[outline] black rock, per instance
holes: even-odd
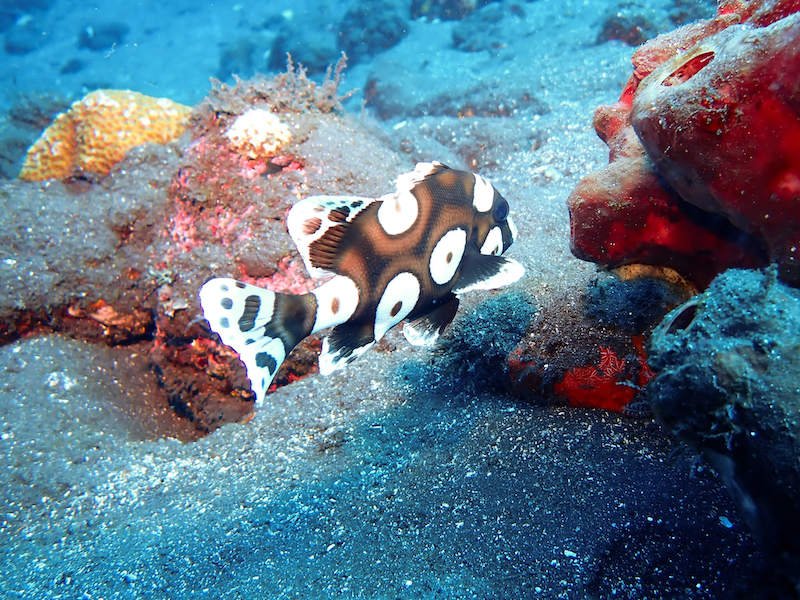
[[[223,45],[221,49],[219,64],[216,76],[223,81],[230,81],[233,75],[242,78],[252,77],[257,71],[257,47],[250,39],[244,38],[239,38]]]
[[[79,59],[73,58],[63,64],[59,72],[62,74],[72,74],[77,73],[84,69],[87,63]]]
[[[415,19],[420,18],[451,20],[459,20],[471,14],[476,10],[496,0],[412,0],[410,9],[411,17]]]
[[[611,10],[606,14],[597,37],[597,43],[602,43],[613,40],[620,41],[631,46],[638,46],[657,34],[657,28],[650,19],[635,8],[621,8],[617,10]]]
[[[493,2],[472,13],[454,26],[452,32],[452,39],[453,45],[456,49],[467,52],[488,51],[493,54],[497,51],[509,45],[510,40],[517,40],[532,34],[524,20],[525,12],[521,5],[514,2]]]
[[[408,31],[406,20],[399,4],[390,0],[381,0],[371,3],[355,3],[347,12],[340,23],[338,36],[339,48],[344,51],[352,62],[357,62],[374,55],[395,45],[407,35]]]
[[[46,34],[40,28],[35,26],[32,20],[27,23],[12,27],[6,32],[4,46],[5,51],[10,54],[20,55],[27,54],[42,47],[46,43],[47,39]]]
[[[41,12],[49,9],[54,0],[3,0],[0,4],[0,32],[7,31],[25,15],[31,15],[32,13]]]
[[[706,292],[671,312],[652,335],[650,363],[659,374],[647,390],[655,414],[674,434],[701,452],[723,478],[757,539],[773,556],[792,586],[800,583],[800,460],[800,290],[781,284],[774,269],[766,272],[729,270],[714,280]]]
[[[112,48],[113,46],[122,44],[129,31],[129,25],[119,22],[100,23],[90,24],[83,28],[79,35],[78,48],[87,49],[94,51],[103,51]]]
[[[336,37],[332,32],[324,30],[313,30],[303,27],[296,30],[285,31],[276,38],[271,49],[268,66],[271,70],[282,71],[286,69],[287,63],[287,56],[291,55],[293,62],[301,65],[311,73],[321,73],[337,61],[340,55],[336,45]]]

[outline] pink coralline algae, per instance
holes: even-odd
[[[572,250],[577,257],[610,267],[639,263],[671,267],[702,288],[718,273],[733,266],[754,267],[776,262],[785,281],[800,284],[800,46],[800,1],[721,2],[716,18],[692,24],[648,42],[633,55],[634,72],[616,104],[597,108],[594,128],[610,148],[610,164],[604,169],[583,179],[569,197]]]

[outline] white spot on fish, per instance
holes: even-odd
[[[499,227],[493,227],[489,232],[480,250],[481,254],[488,255],[498,255],[502,253],[503,246],[502,233]]]
[[[475,184],[473,194],[473,205],[476,210],[480,212],[487,212],[492,209],[494,198],[494,189],[490,182],[479,175],[474,174]]]
[[[431,277],[436,284],[443,285],[451,281],[457,270],[463,256],[467,237],[465,229],[458,228],[449,231],[437,242],[431,254],[429,269]]]
[[[343,323],[349,319],[355,311],[359,301],[359,291],[354,281],[348,277],[339,275],[312,291],[317,301],[317,312],[312,332],[315,333],[321,330]]]
[[[387,234],[392,235],[398,235],[410,229],[416,221],[418,216],[419,210],[418,202],[416,198],[410,190],[404,190],[384,197],[377,213],[378,222]]]
[[[386,332],[402,320],[413,310],[420,296],[420,283],[416,276],[409,272],[404,272],[397,275],[388,283],[376,309],[375,324],[375,341],[380,340]]]

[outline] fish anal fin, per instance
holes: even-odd
[[[433,345],[455,317],[459,304],[459,300],[456,296],[451,294],[447,300],[428,313],[410,322],[403,325],[403,333],[406,338],[412,345],[421,346],[428,346]]]
[[[374,335],[374,327],[370,322],[360,323],[353,323],[347,322],[333,328],[330,333],[323,341],[322,351],[319,358],[320,374],[327,375],[342,368],[360,356],[375,344]]]
[[[497,255],[485,255],[474,251],[466,255],[462,264],[462,269],[458,280],[452,291],[456,294],[460,294],[475,290],[491,290],[507,286],[519,280],[524,274],[525,270],[523,266],[515,260]]]

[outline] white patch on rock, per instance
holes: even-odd
[[[462,260],[465,249],[467,235],[464,229],[459,228],[448,231],[436,244],[431,254],[429,267],[431,277],[436,284],[443,285],[451,281]]]
[[[291,133],[287,125],[282,122],[272,111],[261,108],[252,108],[240,115],[225,133],[232,146],[241,154],[251,159],[267,158],[273,155],[282,147],[291,142]]]

